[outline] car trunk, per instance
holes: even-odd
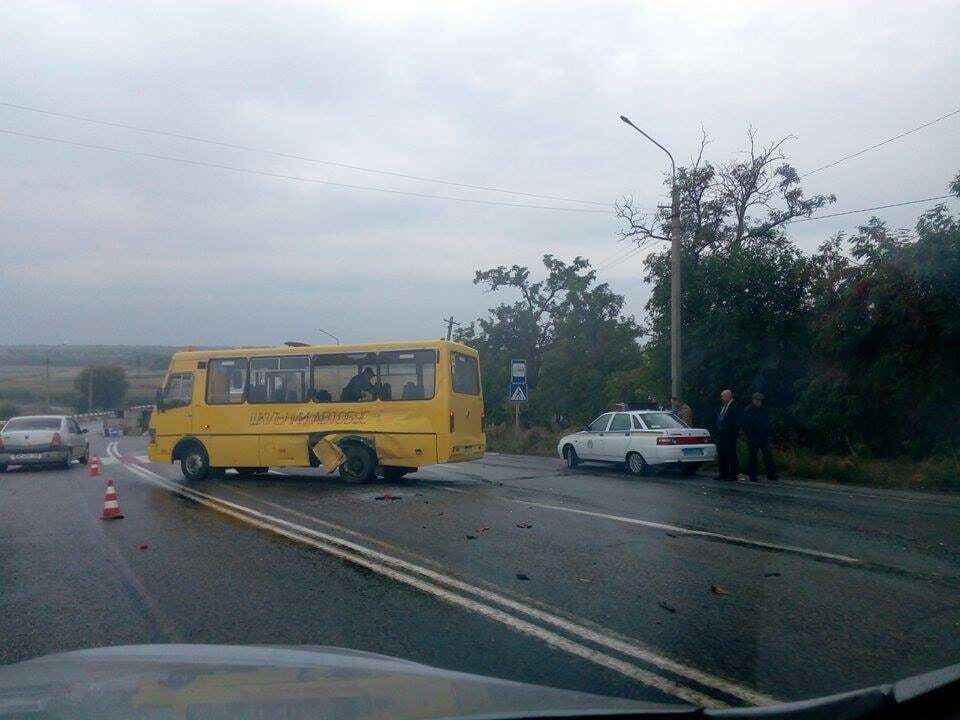
[[[56,431],[52,430],[31,430],[15,431],[5,431],[3,434],[3,442],[4,450],[9,452],[24,451],[34,451],[46,449],[50,447],[53,441],[53,437]]]

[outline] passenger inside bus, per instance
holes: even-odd
[[[356,402],[363,399],[363,393],[367,393],[372,397],[376,397],[376,387],[373,380],[374,376],[374,372],[372,368],[366,366],[362,371],[352,378],[344,388],[341,394],[341,401],[346,402]]]

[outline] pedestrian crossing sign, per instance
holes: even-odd
[[[511,401],[520,402],[526,401],[527,399],[525,388],[521,384],[514,387],[512,394],[510,398]]]

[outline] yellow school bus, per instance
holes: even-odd
[[[458,343],[442,340],[327,346],[288,343],[283,346],[177,352],[172,358],[149,427],[149,457],[152,462],[179,462],[186,480],[201,480],[213,470],[232,468],[242,474],[263,473],[270,467],[323,467],[351,482],[372,481],[378,473],[393,480],[426,465],[479,459],[485,451],[485,423],[478,356],[474,349]]]

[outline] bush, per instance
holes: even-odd
[[[4,401],[0,401],[0,419],[8,419],[20,415],[21,411],[20,407],[10,402]]]

